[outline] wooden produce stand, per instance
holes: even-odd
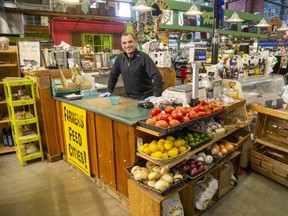
[[[287,141],[288,133],[288,109],[275,109],[267,108],[262,105],[252,104],[251,109],[258,112],[256,126],[254,132],[255,145],[251,151],[251,168],[256,171],[288,187],[288,139]]]
[[[232,134],[237,133],[245,134],[242,140],[236,143],[236,151],[219,161],[208,171],[198,176],[194,179],[169,193],[165,196],[162,196],[151,190],[144,187],[133,179],[129,179],[128,184],[130,213],[132,216],[157,215],[162,215],[162,205],[163,201],[170,198],[178,192],[181,200],[185,215],[189,215],[189,216],[202,214],[204,212],[195,208],[195,187],[198,181],[203,178],[206,174],[210,173],[218,182],[218,189],[212,200],[209,204],[210,207],[214,204],[226,194],[238,185],[237,184],[231,185],[230,182],[230,175],[234,169],[234,177],[238,180],[238,173],[240,165],[241,155],[243,145],[249,137],[250,133],[247,127],[250,122],[249,122],[227,129],[225,133],[214,137],[209,142],[194,150],[190,150],[184,158],[176,159],[164,165],[171,168],[182,161],[194,155],[208,147],[214,143],[227,137]],[[140,143],[145,143],[155,139],[160,138],[165,134],[156,132],[140,126],[136,126],[138,139],[136,140],[143,139]],[[245,101],[240,100],[239,102],[226,108],[221,117],[226,116],[230,117],[235,115],[246,114],[245,106]],[[231,166],[227,168],[227,164],[232,164],[232,168]],[[137,153],[138,157],[142,155]],[[150,160],[146,156],[145,159]]]

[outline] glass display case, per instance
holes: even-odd
[[[235,88],[239,90],[239,98],[243,98],[247,100],[245,105],[249,105],[253,103],[260,103],[264,105],[265,105],[266,101],[271,100],[281,99],[281,97],[284,92],[284,86],[286,85],[286,81],[285,76],[281,75],[273,74],[266,74],[268,75],[258,76],[254,76],[250,77],[242,78],[236,81],[234,80],[225,80],[224,85],[224,87],[231,87],[232,83],[234,88],[235,85]]]

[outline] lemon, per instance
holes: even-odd
[[[167,159],[169,157],[167,152],[164,152],[162,155],[163,160],[164,159]]]
[[[162,138],[158,140],[158,144],[160,142],[161,143],[165,143],[165,139]]]
[[[178,148],[179,147],[182,145],[182,141],[179,139],[180,140],[176,140],[174,143],[174,146]]]
[[[155,143],[153,144],[157,144],[157,142],[158,141],[154,140],[150,142],[150,144]]]
[[[149,146],[149,143],[146,143],[142,146],[147,147]]]
[[[167,151],[171,150],[173,146],[173,143],[171,142],[165,142],[164,147]]]
[[[157,144],[159,151],[163,153],[165,150],[164,145],[162,144],[159,145],[159,142],[158,145]]]
[[[175,139],[173,136],[167,136],[166,139],[167,140],[173,141],[174,143]]]
[[[171,149],[174,150],[177,152],[178,155],[178,148],[174,147]]]
[[[152,154],[154,154],[153,157],[156,158],[162,158],[163,154],[161,153],[163,152],[157,151]]]
[[[156,144],[152,142],[149,144],[149,148],[151,152],[155,152],[159,150],[158,145],[157,147],[157,142]]]
[[[140,152],[144,152],[143,151],[145,147],[146,146],[142,145],[138,147],[138,149]]]
[[[168,156],[170,157],[174,157],[178,155],[178,151],[174,150],[176,149],[172,149],[168,151]]]
[[[145,147],[143,150],[144,153],[148,155],[152,155],[150,154],[152,153],[149,147]]]
[[[186,151],[186,149],[187,151],[186,146],[179,146],[178,149],[179,154],[180,154]]]

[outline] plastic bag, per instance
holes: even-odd
[[[184,216],[184,212],[183,207],[181,202],[180,197],[178,193],[174,193],[176,194],[172,196],[162,202],[162,216]]]
[[[207,174],[202,181],[197,182],[197,183],[195,187],[195,194],[196,204],[196,208],[200,210],[204,210],[208,207],[210,202],[218,189],[218,182],[211,174]]]

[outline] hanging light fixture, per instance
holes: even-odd
[[[226,22],[230,22],[237,23],[245,21],[244,20],[240,18],[237,12],[234,12],[232,16],[228,19],[227,18]]]
[[[262,18],[260,22],[256,25],[253,26],[260,27],[268,27],[272,25],[268,24],[264,18]]]
[[[82,1],[84,0],[56,0],[57,2],[62,3],[68,5],[78,5],[82,4]]]
[[[184,15],[189,16],[194,16],[201,15],[204,13],[202,12],[201,12],[195,4],[193,4],[190,9],[186,12],[184,12]]]
[[[149,12],[153,10],[154,9],[147,4],[147,0],[138,0],[138,1],[135,6],[132,6],[131,9],[139,12]]]
[[[283,24],[279,29],[276,30],[279,31],[287,31],[288,29],[288,28],[287,24]]]

